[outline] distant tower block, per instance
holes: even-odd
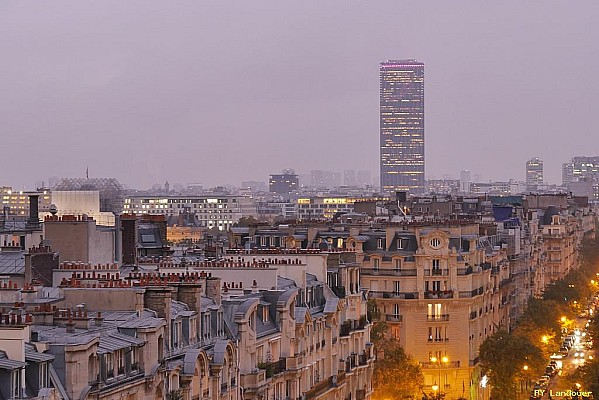
[[[380,65],[380,175],[381,191],[388,193],[393,193],[397,191],[405,191],[411,194],[421,194],[425,191],[424,126],[424,64],[413,59],[384,61]]]

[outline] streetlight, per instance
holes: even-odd
[[[547,344],[548,344],[549,340],[549,337],[547,335],[543,335],[541,339],[542,343]],[[527,370],[528,368],[526,365],[525,367],[527,367],[523,369]]]
[[[446,356],[441,357],[440,359],[434,356],[430,358],[431,363],[436,363],[438,366],[438,371],[439,385],[437,385],[435,381],[435,383],[432,388],[436,392],[435,386],[439,391],[438,396],[435,392],[435,398],[437,399],[441,397],[440,387],[441,383],[441,369],[442,363],[446,365],[449,361],[448,357]]]

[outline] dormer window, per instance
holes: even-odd
[[[385,245],[384,241],[386,241],[382,238],[378,238],[377,241],[377,249],[382,250],[380,249],[384,249],[384,245]]]
[[[11,388],[11,392],[12,398],[17,399],[21,398],[21,376],[22,370],[20,369],[16,369],[12,371]]]
[[[373,263],[373,269],[379,269],[380,265],[380,259],[378,258],[374,258],[372,259]]]
[[[262,314],[262,320],[264,323],[268,322],[269,318],[268,306],[261,306],[262,310],[261,316]]]
[[[48,380],[48,364],[44,362],[39,364],[39,388],[44,388],[49,387]]]

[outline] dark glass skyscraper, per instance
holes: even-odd
[[[425,185],[424,178],[425,165],[424,154],[424,64],[412,59],[406,60],[393,60],[382,62],[380,66],[380,178],[382,191],[390,193],[397,191],[406,191],[412,194],[419,194],[424,192]]]

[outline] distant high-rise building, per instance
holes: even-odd
[[[372,181],[372,176],[371,171],[365,170],[358,170],[357,173],[356,177],[357,185],[363,187],[368,186],[373,184]]]
[[[317,188],[332,188],[337,187],[341,185],[341,174],[335,171],[321,170],[311,170],[311,186]]]
[[[412,194],[418,194],[423,193],[425,188],[424,131],[424,64],[413,59],[384,61],[380,65],[380,176],[381,190],[388,193],[399,191],[406,191]]]
[[[543,161],[536,157],[531,159],[526,162],[526,183],[528,187],[535,187],[539,186],[543,184]]]
[[[470,184],[472,181],[471,172],[468,170],[464,170],[460,172],[460,192],[465,193],[469,193],[470,191]]]
[[[356,186],[357,182],[355,170],[346,170],[345,169],[344,174],[343,184],[347,186]]]
[[[579,181],[583,179],[597,181],[599,182],[599,156],[588,157],[586,156],[576,156],[578,157],[573,157],[570,163],[564,163],[562,169],[562,182],[565,187],[570,183]]]
[[[271,193],[284,194],[288,194],[295,191],[299,188],[299,179],[293,170],[284,170],[282,174],[270,175],[269,184],[269,190]]]

